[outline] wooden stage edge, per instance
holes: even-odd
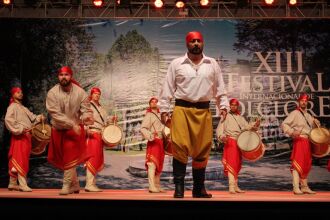
[[[52,213],[50,217],[66,217],[70,216],[75,217],[116,216],[139,217],[147,217],[151,215],[188,217],[190,216],[194,219],[199,219],[209,215],[224,216],[232,218],[238,216],[246,218],[253,217],[258,217],[265,218],[265,216],[280,217],[301,217],[298,219],[315,217],[315,215],[329,217],[330,209],[330,192],[326,191],[318,192],[314,195],[295,195],[290,191],[250,191],[240,194],[230,194],[226,191],[207,191],[214,196],[209,199],[192,198],[191,191],[186,190],[184,199],[177,199],[173,198],[173,191],[168,191],[164,193],[150,193],[146,190],[125,190],[107,189],[102,192],[96,193],[85,192],[82,188],[79,194],[74,194],[63,196],[58,195],[60,189],[35,189],[31,192],[8,191],[7,189],[0,189],[0,213],[5,213],[25,216],[43,213],[48,216]]]
[[[164,193],[150,193],[146,190],[125,190],[107,189],[97,193],[91,192],[85,192],[83,188],[81,189],[79,194],[73,194],[62,196],[58,194],[61,189],[33,189],[33,192],[28,192],[10,191],[5,188],[0,188],[0,198],[15,198],[44,199],[67,199],[100,200],[115,200],[154,201],[204,201],[215,202],[219,201],[244,202],[330,202],[330,192],[326,191],[318,192],[313,195],[306,194],[302,195],[295,195],[290,191],[247,191],[244,193],[230,194],[226,191],[207,191],[213,195],[211,199],[193,198],[191,191],[185,191],[185,198],[181,199],[173,198],[173,191],[167,191]]]

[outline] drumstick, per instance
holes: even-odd
[[[45,130],[44,121],[42,119],[42,132],[44,136],[45,136],[45,135],[47,131]]]
[[[154,133],[157,132],[154,126],[154,122],[152,125],[152,126],[154,129]],[[157,134],[157,136],[158,136],[158,135]]]
[[[89,141],[89,131],[88,133],[89,129],[89,127],[88,125],[86,130],[87,136],[86,145],[88,145]]]
[[[116,112],[115,112],[114,125],[116,125],[116,120],[117,116]]]

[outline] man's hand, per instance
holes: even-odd
[[[118,117],[116,116],[112,116],[112,123],[117,123],[118,119]]]
[[[93,125],[94,124],[94,120],[93,116],[87,116],[83,122],[84,122],[84,125]]]
[[[295,138],[301,135],[299,134],[302,133],[296,130],[295,129],[291,135],[294,139]]]
[[[227,110],[225,109],[219,109],[219,114],[223,121],[224,119],[225,121],[225,119],[227,115]]]
[[[96,132],[88,128],[86,130],[87,135],[90,136],[94,134]]]
[[[227,137],[225,136],[221,138],[221,140],[225,145],[227,142]]]
[[[260,119],[258,118],[255,122],[252,128],[252,130],[256,130],[254,131],[258,130],[258,129],[260,125]]]
[[[167,120],[169,117],[168,113],[166,112],[162,112],[161,115],[161,120],[163,124],[166,124]]]
[[[31,131],[32,129],[33,128],[27,129],[26,127],[23,131],[23,133],[27,133]]]
[[[320,127],[321,125],[320,121],[318,119],[314,118],[313,122],[315,123],[317,127]]]
[[[153,132],[154,138],[158,138],[158,134],[155,130],[155,132]]]
[[[81,127],[78,125],[74,125],[73,127],[73,131],[78,135],[82,134],[81,133]]]
[[[40,119],[41,122],[45,122],[46,118],[43,114],[41,114]]]

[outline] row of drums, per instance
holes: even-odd
[[[43,153],[46,149],[47,144],[50,142],[51,134],[51,127],[49,124],[45,123],[38,123],[33,127],[32,132],[32,145],[31,154],[34,155],[39,155]],[[102,132],[102,139],[104,143],[106,148],[111,148],[118,145],[121,142],[122,138],[122,130],[119,126],[112,124],[104,128]]]
[[[31,155],[39,155],[43,153],[46,149],[47,144],[50,142],[51,134],[51,126],[46,123],[38,123],[33,127],[32,132],[32,146]],[[114,124],[107,125],[102,131],[102,139],[104,143],[105,148],[111,148],[118,145],[121,142],[123,135],[122,129],[118,126]],[[167,127],[165,125],[163,130],[164,142],[163,140],[165,152],[168,155],[172,155],[172,145],[170,139],[170,129]]]
[[[264,155],[265,149],[265,145],[262,143],[260,135],[256,131],[247,130],[240,133],[237,140],[237,144],[242,153],[242,157],[250,161],[255,161],[260,159]],[[311,146],[312,156],[319,158],[327,156],[330,152],[330,133],[328,129],[321,127],[313,128],[309,134],[309,138],[311,142]]]
[[[241,132],[241,133],[238,137],[237,144],[241,151],[244,158],[250,161],[255,161],[261,158],[264,154],[265,150],[265,146],[262,142],[261,137],[257,132],[249,130]],[[309,137],[312,144],[312,155],[318,158],[323,157],[328,155],[330,151],[330,133],[328,129],[322,127],[318,127],[311,130]],[[36,124],[32,130],[32,146],[31,155],[40,155],[45,151],[46,147],[50,140],[51,134],[51,125],[44,123]],[[104,128],[102,132],[102,139],[106,147],[109,148],[116,146],[121,142],[123,134],[122,130],[118,125],[112,124]],[[168,155],[172,155],[172,147],[170,137],[170,129],[166,126],[164,126],[163,134],[164,138],[164,143],[165,153]]]

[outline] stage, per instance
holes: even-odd
[[[58,195],[60,189],[35,189],[31,192],[8,191],[7,189],[0,189],[0,208],[2,212],[22,214],[32,213],[51,213],[55,211],[56,216],[60,215],[85,216],[93,216],[95,215],[108,216],[118,215],[123,216],[147,216],[151,214],[156,214],[162,216],[170,215],[189,216],[193,217],[209,215],[218,215],[225,216],[250,214],[254,216],[275,215],[281,216],[285,214],[291,216],[311,217],[317,215],[328,215],[329,211],[330,197],[330,192],[318,192],[314,195],[293,195],[293,193],[288,191],[251,191],[241,194],[230,194],[225,191],[207,191],[213,194],[212,199],[202,199],[192,198],[191,191],[186,191],[184,199],[177,199],[173,198],[173,191],[168,191],[164,193],[150,193],[146,190],[105,190],[99,193],[87,193],[82,189],[79,194],[73,194],[65,196]],[[16,210],[25,210],[22,213]]]

